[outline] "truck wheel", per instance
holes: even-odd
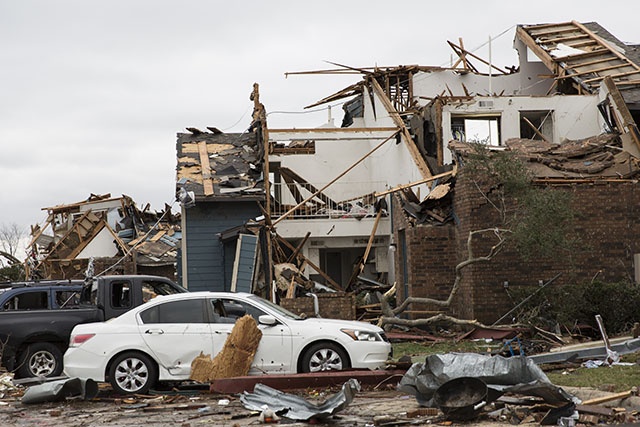
[[[55,344],[45,342],[31,344],[20,354],[17,373],[20,378],[39,377],[37,376],[50,377],[58,376],[62,373],[63,367],[63,355],[60,349]]]
[[[302,360],[302,372],[314,372],[334,370],[341,370],[350,368],[350,363],[347,355],[341,347],[335,344],[328,342],[320,342],[309,347],[304,354]]]
[[[154,386],[158,378],[158,371],[154,362],[147,356],[143,354],[134,352],[127,352],[120,355],[113,360],[109,369],[109,379],[112,386],[115,391],[122,394],[130,394],[137,393],[144,394],[148,392],[150,388]]]

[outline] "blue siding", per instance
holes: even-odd
[[[182,230],[186,243],[186,253],[182,253],[186,258],[186,274],[188,283],[181,283],[191,291],[222,291],[229,290],[232,273],[233,257],[235,253],[235,242],[228,243],[226,249],[219,237],[219,234],[234,227],[243,225],[248,219],[262,215],[255,201],[249,202],[200,202],[184,211],[186,230]]]
[[[238,268],[236,284],[236,292],[251,292],[255,266],[258,237],[254,235],[245,235],[247,234],[241,236],[240,240],[241,242],[240,251],[238,255]]]

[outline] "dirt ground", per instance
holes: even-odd
[[[97,397],[89,401],[71,398],[60,402],[33,404],[20,403],[21,390],[5,391],[0,400],[0,425],[23,426],[178,426],[182,427],[203,426],[250,426],[263,424],[259,419],[259,413],[245,409],[237,396],[220,395],[202,391],[169,391],[160,395],[124,397],[114,395],[108,387],[102,387]],[[435,409],[419,407],[414,397],[397,391],[390,386],[384,390],[366,389],[358,393],[350,404],[331,418],[321,421],[296,422],[282,417],[277,424],[296,425],[369,426],[422,425],[432,424],[443,425],[489,426],[493,425],[508,426],[514,422],[513,418],[506,417],[496,420],[484,416],[462,423],[445,422],[443,414]],[[622,422],[636,421],[630,416],[640,409],[640,398],[632,397],[627,399],[610,401],[602,408],[624,408],[628,417],[617,417]],[[320,403],[338,390],[332,389],[289,392],[300,396],[309,402]],[[607,393],[589,389],[566,390],[583,400],[607,395]],[[521,425],[536,425],[540,424],[532,417],[519,420]]]

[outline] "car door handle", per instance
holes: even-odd
[[[149,329],[145,331],[145,334],[160,334],[158,335],[164,334],[164,331],[161,329]]]

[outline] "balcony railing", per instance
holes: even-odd
[[[317,219],[326,218],[337,219],[374,217],[376,214],[374,206],[375,200],[372,195],[376,191],[384,191],[384,182],[375,182],[357,183],[351,182],[349,183],[334,183],[329,187],[304,203],[287,216],[287,219]],[[271,194],[272,198],[271,213],[272,218],[279,218],[303,201],[318,192],[325,184],[316,185],[295,183],[295,184],[277,183],[271,185]]]

